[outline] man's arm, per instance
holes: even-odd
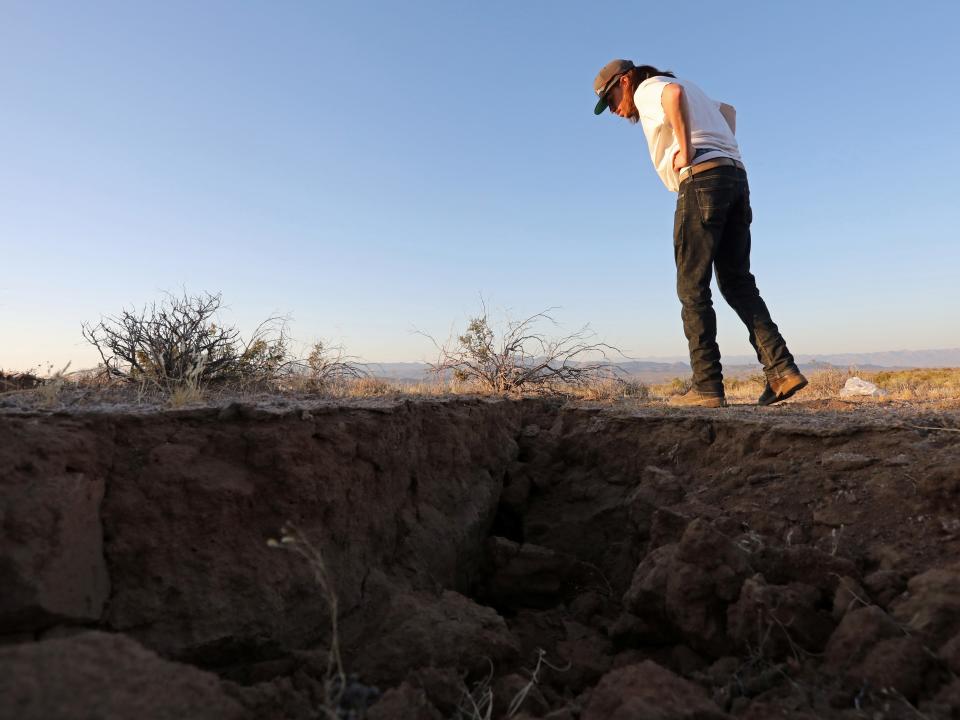
[[[686,97],[681,85],[673,82],[664,87],[661,97],[661,103],[667,120],[673,130],[679,145],[679,149],[675,154],[673,160],[673,168],[678,171],[682,168],[692,163],[694,149],[690,140],[690,128],[688,122],[688,109]]]
[[[719,105],[719,111],[723,116],[731,130],[732,133],[735,134],[736,122],[736,111],[734,107],[728,104],[720,102]]]

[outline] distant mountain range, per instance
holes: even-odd
[[[797,364],[805,370],[854,367],[865,370],[945,367],[960,367],[960,348],[913,351],[908,350],[865,353],[839,353],[796,356]],[[661,381],[690,374],[689,364],[685,359],[673,358],[654,359],[630,360],[611,363],[623,374],[650,382]],[[404,362],[400,363],[367,363],[362,366],[373,376],[403,382],[419,382],[429,380],[429,365],[425,363]],[[732,377],[753,374],[760,371],[760,366],[753,357],[740,355],[723,358],[725,374]]]

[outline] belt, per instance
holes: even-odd
[[[709,160],[682,169],[679,176],[682,181],[693,175],[718,167],[727,166],[733,166],[742,169],[746,169],[742,162],[726,157],[722,157]]]

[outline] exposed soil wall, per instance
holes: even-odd
[[[99,706],[101,717],[119,717],[132,678],[163,677],[181,667],[184,693],[207,692],[208,717],[315,717],[321,704],[331,628],[311,567],[301,557],[266,546],[284,522],[293,522],[323,553],[339,602],[339,638],[352,684],[341,709],[358,717],[455,717],[468,692],[492,670],[493,717],[506,715],[511,700],[526,692],[516,717],[586,718],[672,717],[958,717],[960,663],[960,434],[914,427],[957,423],[783,408],[754,412],[641,411],[630,413],[564,406],[551,401],[462,400],[210,409],[155,412],[6,413],[0,421],[0,717],[72,717]],[[72,655],[117,676],[115,687],[61,671],[46,659]],[[38,699],[52,694],[74,699],[59,716]],[[546,653],[534,687],[524,690],[541,649]]]

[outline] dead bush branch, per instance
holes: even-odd
[[[450,377],[459,382],[476,384],[483,390],[499,394],[546,393],[560,392],[563,386],[578,387],[615,372],[613,365],[606,361],[608,351],[620,352],[614,347],[594,340],[594,334],[587,324],[575,332],[561,337],[550,337],[538,330],[543,321],[556,325],[549,309],[519,321],[508,320],[500,333],[492,327],[486,305],[482,304],[481,313],[470,320],[464,333],[441,344],[425,333],[438,350],[438,360],[430,365],[431,372],[440,377]],[[598,354],[603,357],[604,362],[583,361],[578,358]]]

